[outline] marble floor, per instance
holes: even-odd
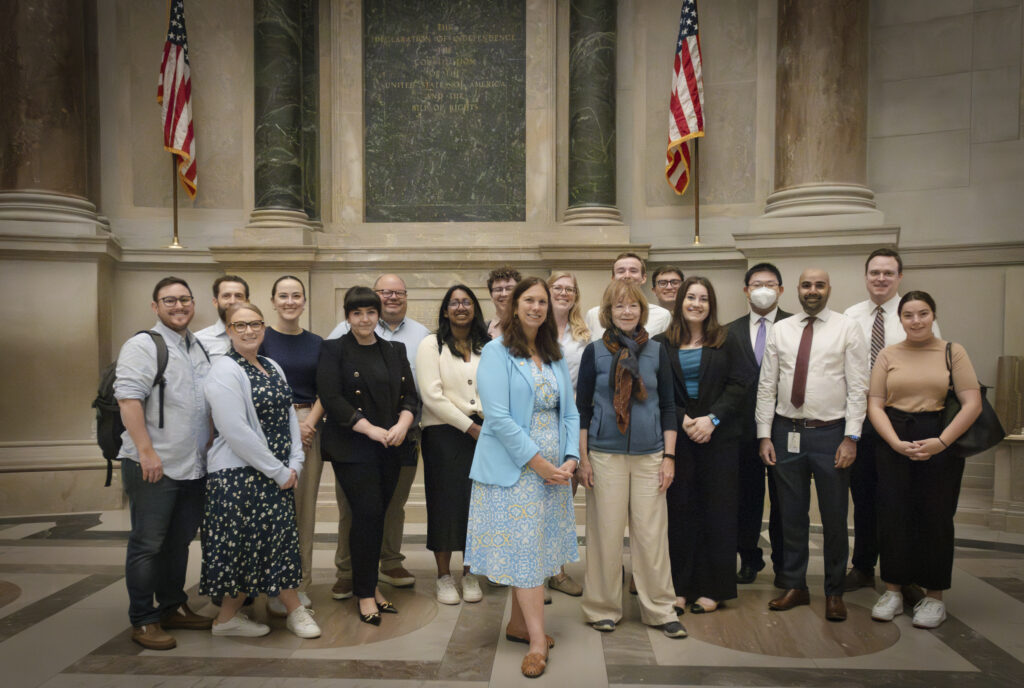
[[[869,613],[877,594],[868,588],[846,595],[850,619],[840,625],[823,621],[820,536],[814,535],[810,580],[813,605],[781,613],[768,612],[766,602],[776,594],[767,570],[716,614],[681,617],[691,637],[676,641],[640,624],[635,599],[623,590],[625,618],[613,634],[597,633],[582,623],[578,600],[556,592],[547,612],[548,632],[557,639],[545,675],[533,681],[522,677],[518,668],[526,646],[506,642],[503,631],[509,612],[509,591],[485,586],[482,603],[442,606],[433,600],[433,557],[425,548],[423,525],[409,524],[405,538],[406,566],[418,576],[414,589],[384,589],[402,612],[375,628],[356,622],[354,601],[332,601],[333,523],[318,524],[312,599],[324,636],[303,642],[284,630],[281,620],[269,619],[275,631],[261,639],[214,638],[207,632],[175,632],[179,647],[169,652],[146,651],[130,641],[123,576],[127,516],[120,511],[0,518],[0,684],[10,687],[203,686],[283,686],[307,688],[326,686],[587,686],[838,686],[979,687],[1024,685],[1024,538],[973,526],[958,527],[953,589],[946,596],[950,618],[936,631],[915,630],[906,614],[889,624],[872,623]],[[194,595],[199,573],[199,544],[194,542],[188,582]],[[569,572],[582,582],[583,561],[568,566]],[[207,601],[195,596],[193,607],[212,615]],[[253,608],[256,619],[267,619],[262,599]]]

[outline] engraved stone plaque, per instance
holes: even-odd
[[[523,221],[525,217],[525,0],[363,0],[365,222],[496,221]]]

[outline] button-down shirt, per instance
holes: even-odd
[[[749,314],[749,330],[752,348],[756,351],[756,343],[760,320],[763,316],[765,318],[766,334],[772,329],[779,312],[778,307],[774,307],[768,314],[762,316],[752,311]]]
[[[193,335],[187,331],[182,336],[159,322],[152,329],[162,335],[168,347],[168,361],[164,376],[166,381],[163,406],[164,428],[159,427],[160,411],[159,388],[153,384],[157,369],[156,346],[148,334],[139,334],[128,340],[121,348],[117,363],[114,395],[117,400],[138,399],[144,404],[146,428],[155,452],[160,457],[164,474],[175,481],[202,478],[206,472],[206,447],[211,437],[208,405],[203,390],[205,379],[210,369],[210,362]],[[138,450],[126,429],[123,435],[119,458],[139,461]]]
[[[882,304],[885,336],[883,348],[904,341],[907,335],[901,324],[898,312],[898,307],[901,297],[897,293],[893,298]],[[865,340],[870,348],[877,304],[869,299],[851,306],[844,311],[844,315],[855,320],[862,330]],[[933,333],[935,337],[941,338],[937,323],[933,322]]]
[[[648,303],[648,319],[644,327],[651,338],[666,331],[671,322],[671,312],[659,305]],[[601,340],[606,328],[601,326],[599,317],[600,305],[590,309],[584,317],[584,321],[591,333],[591,341]]]
[[[375,329],[376,334],[384,340],[401,342],[405,345],[406,353],[415,380],[416,371],[415,360],[420,342],[430,333],[425,326],[410,318],[405,318],[393,329],[381,318]],[[350,326],[347,320],[343,320],[332,331],[326,339],[336,339],[350,332]]]
[[[809,316],[804,313],[779,321],[769,332],[759,380],[755,418],[758,438],[771,438],[771,426],[776,414],[786,417],[824,421],[845,419],[845,435],[860,436],[866,411],[866,397],[868,382],[868,348],[860,328],[853,319],[826,308],[816,315],[808,365],[804,404],[798,409],[791,404],[791,397],[796,361],[800,343]]]
[[[196,332],[194,336],[201,342],[206,349],[212,360],[227,353],[231,350],[232,345],[224,322],[218,319],[214,324]]]

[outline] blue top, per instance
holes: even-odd
[[[470,476],[476,482],[509,487],[517,482],[525,465],[539,452],[539,447],[529,435],[536,391],[530,366],[535,366],[530,359],[513,357],[500,337],[484,345],[477,371],[477,384],[484,412],[484,420],[476,446]],[[557,466],[569,458],[578,459],[580,427],[571,378],[565,358],[549,364],[558,382],[559,400],[558,456],[549,457]]]
[[[264,339],[258,353],[274,360],[284,371],[293,392],[293,404],[315,403],[317,397],[316,384],[316,373],[320,355],[321,337],[306,330],[297,335],[283,334],[268,327],[265,332]]]
[[[680,350],[678,352],[679,363],[682,370],[685,381],[687,395],[693,400],[699,399],[699,377],[703,348]]]

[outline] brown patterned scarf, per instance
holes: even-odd
[[[626,434],[630,421],[630,402],[632,397],[643,402],[647,397],[646,389],[639,371],[638,360],[639,353],[649,339],[648,332],[640,325],[632,337],[628,336],[615,326],[605,330],[602,340],[604,345],[613,356],[610,374],[612,398],[616,416],[617,427],[621,433]]]

